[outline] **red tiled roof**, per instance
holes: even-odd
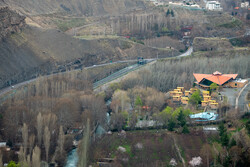
[[[201,74],[193,73],[193,74],[195,78],[199,83],[203,80],[206,79],[219,85],[223,85],[223,84],[231,79],[235,79],[236,78],[238,74],[223,74],[217,71],[212,74]]]

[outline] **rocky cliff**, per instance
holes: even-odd
[[[15,12],[10,10],[8,7],[0,7],[0,39],[2,39],[6,37],[7,35],[11,33],[20,32],[23,27],[25,24],[24,19],[26,18],[23,16],[21,16]]]

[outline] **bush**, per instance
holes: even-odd
[[[20,167],[20,165],[15,163],[14,161],[10,161],[7,166],[8,167]]]
[[[192,94],[189,100],[189,103],[193,105],[197,105],[201,103],[202,98],[201,98],[199,90],[198,90]]]

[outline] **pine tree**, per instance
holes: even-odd
[[[167,16],[170,14],[170,10],[168,9],[166,13],[166,17]]]
[[[185,125],[186,125],[186,121],[185,116],[182,110],[181,110],[177,118],[177,119],[182,127]]]
[[[176,123],[175,122],[175,121],[171,118],[168,123],[168,129],[169,131],[173,131]]]
[[[185,133],[189,133],[189,130],[186,124],[183,126],[183,128],[182,133],[187,134]]]
[[[171,10],[171,16],[174,17],[174,12],[175,11]]]

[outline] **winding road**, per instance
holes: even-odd
[[[121,77],[129,73],[138,69],[144,65],[142,65],[134,64],[134,65],[127,67],[119,71],[114,73],[107,77],[94,83],[93,85],[94,89],[95,89],[100,86],[113,80]],[[37,80],[37,78],[33,78],[33,79],[28,80],[11,86],[4,88],[0,90],[0,96],[2,96],[7,93],[15,90],[20,87],[28,84],[33,82]],[[90,67],[85,67],[85,69],[89,69],[99,67],[105,66],[113,64],[122,63],[137,62],[137,58],[136,60],[125,60],[109,63],[102,64],[98,65],[88,66]],[[177,58],[188,56],[193,52],[193,47],[190,47],[186,52],[176,57]],[[158,60],[155,58],[151,58],[153,59],[144,59],[145,61],[150,62]],[[52,74],[44,76],[42,77],[48,77],[59,74],[60,73],[54,73],[56,74]],[[67,73],[65,72],[60,72],[63,73]],[[81,69],[77,69],[75,70],[79,70]],[[3,98],[4,100],[6,99],[4,98]],[[70,72],[69,70],[68,72]]]

